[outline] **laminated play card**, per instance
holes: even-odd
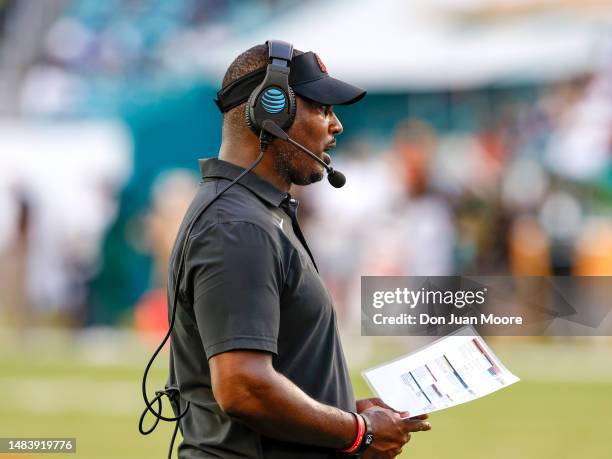
[[[399,411],[409,411],[411,416],[428,413],[450,407],[479,398],[506,387],[520,380],[506,368],[478,334],[472,326],[464,326],[454,333],[442,338],[423,348],[406,356],[365,371],[362,374],[374,392],[388,405]]]

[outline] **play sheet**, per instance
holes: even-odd
[[[376,394],[390,406],[399,411],[408,411],[411,416],[428,413],[450,407],[482,397],[517,382],[520,379],[509,371],[471,326],[465,326],[454,333],[442,338],[423,348],[398,359],[364,371],[362,375]]]

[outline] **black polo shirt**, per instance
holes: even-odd
[[[188,413],[179,423],[184,438],[179,448],[179,457],[184,459],[205,457],[285,459],[298,458],[318,459],[334,457],[333,450],[295,443],[283,442],[259,434],[221,410],[213,395],[208,360],[214,355],[236,349],[259,350],[273,354],[273,367],[317,401],[349,411],[355,411],[355,399],[339,337],[333,301],[324,285],[296,219],[297,201],[251,171],[224,194],[197,220],[189,239],[184,273],[181,280],[176,320],[172,334],[169,385],[179,389],[182,409],[186,400],[192,402]],[[197,210],[212,199],[229,181],[237,177],[245,169],[218,159],[209,159],[200,163],[203,180],[181,226],[170,262],[169,302],[173,299],[178,262],[178,254],[188,225]]]

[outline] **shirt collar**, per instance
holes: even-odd
[[[279,207],[283,200],[284,200],[290,195],[282,191],[277,188],[269,182],[250,170],[238,183],[251,191],[259,197],[274,206]],[[241,167],[217,158],[212,158],[208,159],[200,159],[199,164],[202,178],[223,178],[233,180],[241,174],[245,169]]]

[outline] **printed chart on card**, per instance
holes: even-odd
[[[509,371],[471,326],[467,326],[450,335],[442,338],[415,352],[388,363],[364,371],[362,375],[376,394],[389,405],[399,411],[407,411],[413,416],[447,408],[479,398],[518,382],[519,378]]]

